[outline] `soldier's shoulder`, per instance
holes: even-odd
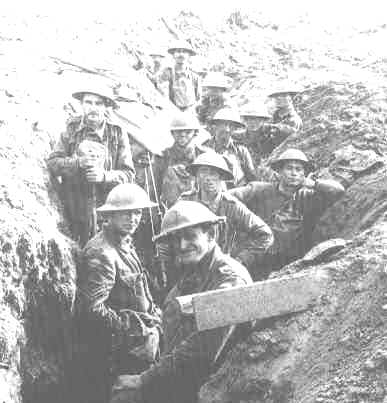
[[[239,262],[230,256],[223,253],[219,255],[219,261],[216,270],[217,274],[222,277],[226,281],[231,280],[235,282],[247,284],[253,283],[251,277],[247,269]]]
[[[107,241],[103,231],[98,232],[93,238],[88,241],[83,250],[83,254],[86,258],[90,259],[94,258],[101,259],[107,259],[112,252],[113,248],[108,241]]]
[[[187,200],[191,201],[192,200],[196,200],[196,199],[198,195],[198,191],[194,189],[195,190],[184,191],[186,192],[181,193],[180,198],[182,200]]]

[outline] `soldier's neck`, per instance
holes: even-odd
[[[297,187],[288,185],[282,181],[280,181],[278,187],[279,191],[283,194],[287,196],[292,196],[297,189]]]

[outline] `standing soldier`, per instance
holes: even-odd
[[[64,206],[69,219],[73,236],[83,246],[97,232],[96,213],[96,208],[103,203],[108,193],[115,185],[132,181],[134,177],[134,170],[128,136],[120,127],[106,118],[107,107],[115,107],[116,103],[106,88],[94,89],[79,91],[73,94],[73,97],[79,100],[83,109],[83,116],[71,119],[67,125],[66,131],[62,133],[54,150],[49,157],[47,162],[50,172],[56,177],[61,177],[62,192],[64,199]]]
[[[155,304],[149,291],[147,274],[137,255],[131,240],[141,219],[142,209],[154,206],[144,190],[135,184],[122,184],[115,187],[109,194],[105,204],[97,210],[106,217],[106,221],[103,230],[87,243],[83,251],[81,271],[79,270],[76,310],[79,350],[74,363],[74,381],[78,382],[83,393],[79,400],[81,402],[106,403],[109,399],[109,395],[112,377],[125,373],[135,374],[147,369],[158,357],[161,319],[160,310]]]
[[[165,69],[161,79],[169,84],[169,93],[168,95],[171,102],[178,107],[182,111],[190,110],[193,114],[201,97],[201,93],[200,80],[198,75],[192,71],[190,64],[190,58],[196,54],[188,42],[178,40],[167,51],[172,55],[175,61],[174,67]]]
[[[207,125],[217,112],[225,107],[236,108],[236,105],[231,100],[228,93],[230,86],[227,78],[221,72],[209,72],[203,81],[202,88],[203,88],[203,92],[200,105],[198,107],[198,114],[200,122]]]
[[[153,49],[149,54],[152,60],[153,65],[149,68],[148,73],[149,78],[157,89],[164,95],[168,95],[168,86],[163,81],[162,77],[164,69],[164,60],[166,55],[158,49]]]
[[[269,137],[267,147],[267,152],[269,153],[289,136],[300,131],[302,127],[302,121],[293,104],[293,97],[300,92],[298,90],[284,89],[280,89],[270,94],[269,98],[273,99],[275,103],[275,109],[273,114],[272,123],[268,125],[269,127]]]
[[[253,160],[256,166],[260,165],[261,158],[268,156],[266,135],[268,131],[268,127],[267,123],[270,121],[271,117],[265,105],[263,104],[247,105],[241,113],[241,118],[247,129],[244,143],[252,154]]]
[[[202,204],[190,201],[179,201],[167,212],[162,222],[161,231],[156,240],[166,240],[177,252],[179,257],[176,269],[181,271],[181,279],[167,296],[163,318],[163,327],[165,343],[165,351],[159,362],[139,375],[122,375],[113,386],[113,398],[111,403],[193,403],[198,401],[198,392],[209,376],[220,364],[225,354],[235,342],[238,327],[233,325],[200,332],[196,330],[193,315],[182,315],[173,300],[177,297],[207,291],[250,285],[252,281],[248,271],[237,261],[222,253],[216,242],[216,225],[224,219],[214,214]]]
[[[295,149],[288,149],[271,163],[271,167],[279,173],[279,183],[259,182],[254,182],[242,187],[233,189],[229,192],[244,203],[256,214],[268,223],[274,234],[274,244],[270,247],[262,261],[257,263],[257,267],[261,266],[261,270],[267,269],[266,276],[273,270],[277,270],[289,263],[303,256],[310,249],[312,231],[325,209],[339,199],[344,194],[344,189],[341,184],[333,180],[313,180],[308,176],[312,171],[312,165],[302,151]]]
[[[209,149],[197,143],[197,136],[200,126],[196,118],[189,113],[181,113],[178,117],[174,118],[171,124],[171,133],[175,140],[172,146],[164,151],[161,157],[156,156],[154,168],[155,176],[155,180],[160,200],[163,204],[169,207],[177,200],[182,192],[193,189],[194,185],[194,179],[186,170],[186,166],[192,163],[198,155]]]
[[[217,112],[211,121],[211,128],[210,130],[213,138],[209,145],[218,153],[224,157],[232,170],[234,178],[233,183],[228,183],[229,187],[241,186],[251,181],[256,180],[256,173],[250,152],[245,145],[235,143],[232,137],[235,132],[239,130],[245,131],[246,127],[241,121],[239,114],[236,111],[229,108],[224,108]]]

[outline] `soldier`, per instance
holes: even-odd
[[[222,156],[212,151],[201,154],[191,165],[187,166],[187,171],[196,177],[197,188],[190,192],[183,193],[180,198],[184,200],[198,201],[207,206],[214,214],[226,217],[226,223],[219,227],[217,242],[224,253],[229,254],[249,269],[253,269],[252,266],[257,256],[262,256],[273,242],[273,235],[268,225],[252,212],[240,201],[223,190],[224,188],[223,181],[233,180],[233,176]]]
[[[171,132],[175,141],[172,147],[166,149],[161,157],[155,157],[155,161],[154,168],[156,185],[161,202],[168,207],[172,205],[178,198],[182,192],[193,189],[194,185],[194,179],[186,170],[186,166],[193,162],[198,155],[208,150],[208,148],[201,145],[196,141],[198,132],[200,128],[199,123],[195,117],[188,113],[182,113],[171,122]]]
[[[79,100],[83,109],[83,116],[71,119],[67,125],[66,131],[62,133],[54,150],[49,157],[47,162],[50,172],[56,177],[61,177],[61,184],[65,210],[69,218],[72,233],[74,237],[83,246],[97,231],[95,208],[102,204],[111,188],[118,184],[132,181],[134,177],[134,170],[128,136],[121,128],[106,117],[108,107],[113,107],[117,105],[111,95],[105,87],[75,92],[72,96]]]
[[[79,346],[79,351],[76,357],[74,380],[79,377],[78,381],[84,394],[79,400],[83,402],[104,403],[108,401],[112,377],[124,373],[138,373],[148,368],[158,357],[161,319],[161,312],[155,304],[149,291],[147,274],[138,257],[132,243],[132,238],[141,219],[142,209],[154,206],[144,190],[135,184],[122,184],[115,187],[109,194],[105,204],[97,210],[106,217],[106,221],[103,230],[87,243],[82,253],[82,264],[78,274],[78,285],[76,301],[76,312]]]
[[[163,66],[165,57],[166,55],[162,51],[158,49],[153,49],[149,54],[152,60],[153,65],[149,68],[148,73],[149,78],[157,89],[164,95],[168,96],[168,85],[163,84],[162,74],[164,70]]]
[[[203,88],[203,92],[200,105],[198,107],[198,115],[200,122],[207,125],[217,112],[225,107],[236,108],[236,105],[231,100],[228,93],[230,86],[227,78],[221,72],[209,72],[203,81],[202,88]]]
[[[344,194],[344,188],[337,182],[333,180],[313,180],[308,174],[312,173],[313,166],[302,151],[295,149],[288,149],[271,163],[271,167],[279,173],[279,183],[259,182],[253,182],[243,187],[233,189],[229,192],[244,203],[256,214],[269,224],[274,234],[274,244],[270,247],[263,260],[257,263],[261,268],[263,277],[267,275],[273,270],[277,270],[289,263],[303,256],[310,249],[312,231],[325,209],[339,199]]]
[[[261,158],[267,157],[269,153],[267,144],[268,140],[267,136],[269,127],[267,123],[271,120],[271,116],[264,104],[259,104],[257,105],[247,105],[241,113],[242,122],[245,124],[247,128],[244,143],[252,154],[253,160],[256,166],[259,166]]]
[[[280,144],[289,136],[300,131],[302,127],[302,121],[294,107],[292,97],[296,95],[299,92],[297,90],[281,89],[270,94],[269,98],[273,99],[275,103],[275,110],[273,114],[272,123],[267,125],[269,129],[269,137],[267,141],[266,148],[267,148],[266,153],[269,154],[276,147]]]
[[[178,107],[182,111],[190,110],[193,114],[201,96],[201,89],[199,76],[193,72],[190,66],[190,58],[196,54],[188,42],[178,40],[167,51],[172,55],[175,61],[174,67],[165,69],[162,76],[162,81],[169,83],[169,98],[172,103]]]
[[[201,292],[252,284],[252,280],[247,270],[237,261],[221,252],[215,237],[215,226],[225,218],[214,214],[202,204],[190,201],[178,201],[165,215],[157,240],[167,240],[178,253],[179,269],[182,274],[181,279],[170,292],[166,300],[163,316],[163,327],[165,343],[165,350],[159,362],[139,375],[122,375],[113,386],[113,398],[111,403],[127,402],[136,403],[192,403],[197,402],[200,387],[219,364],[226,351],[230,348],[231,340],[235,340],[237,327],[230,326],[199,332],[195,329],[194,318],[190,315],[182,315],[174,302],[175,297]]]
[[[241,122],[239,114],[235,111],[229,108],[224,108],[217,112],[213,119],[211,121],[211,132],[213,138],[209,145],[218,153],[224,157],[231,168],[234,178],[233,183],[229,182],[227,186],[232,187],[241,186],[257,179],[255,170],[250,152],[245,146],[234,142],[232,136],[238,130],[245,130],[246,126]]]

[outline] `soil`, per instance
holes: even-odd
[[[387,25],[371,25],[360,28],[337,26],[327,30],[304,17],[289,24],[261,14],[235,12],[215,25],[189,11],[165,20],[169,28],[188,39],[200,54],[193,63],[196,71],[221,70],[233,80],[232,98],[242,107],[247,101],[260,99],[280,81],[300,84],[303,90],[295,104],[305,126],[300,133],[289,138],[271,154],[269,161],[289,146],[300,147],[316,163],[318,176],[337,178],[346,188],[346,195],[325,213],[314,234],[315,243],[334,237],[348,240],[346,247],[317,266],[307,266],[299,260],[284,268],[277,276],[304,270],[323,269],[330,275],[330,283],[317,304],[305,312],[258,323],[252,334],[231,351],[223,365],[200,390],[201,403],[273,402],[280,403],[387,402],[387,278],[386,261],[387,223],[386,155],[387,91],[384,40]],[[1,16],[0,55],[0,134],[0,166],[2,175],[0,194],[0,401],[39,403],[65,401],[65,364],[71,353],[71,314],[75,288],[77,247],[71,240],[58,195],[58,187],[47,172],[45,161],[69,115],[77,112],[77,105],[70,95],[80,82],[98,77],[109,80],[117,92],[154,106],[164,107],[163,102],[147,83],[140,62],[149,63],[146,54],[150,46],[166,46],[174,37],[163,21],[149,17],[140,21],[120,18],[113,24],[102,16],[97,20],[74,18],[71,31],[59,15],[25,15],[21,13],[16,18]]]

